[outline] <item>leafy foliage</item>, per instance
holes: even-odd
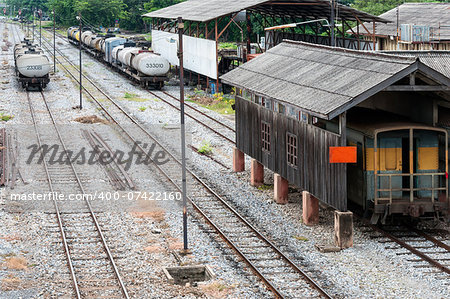
[[[355,8],[369,13],[375,15],[379,15],[396,7],[397,6],[402,4],[406,2],[448,2],[446,1],[437,1],[415,0],[354,0],[345,2],[353,2],[351,6]]]

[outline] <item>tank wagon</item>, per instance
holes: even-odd
[[[80,38],[79,28],[75,27],[70,27],[67,33],[69,42],[75,45],[79,45],[80,40],[84,49],[93,56],[112,67],[117,71],[136,81],[143,87],[151,87],[160,89],[164,86],[164,82],[168,80],[168,75],[170,68],[170,64],[166,59],[150,50],[148,45],[144,45],[110,34],[97,34],[86,28],[83,31]]]
[[[37,88],[41,89],[45,88],[50,81],[49,75],[50,69],[50,62],[48,58],[44,53],[42,49],[37,46],[32,44],[29,40],[25,39],[22,43],[16,44],[14,48],[14,56],[16,77],[17,77],[23,88],[29,89],[33,88]]]

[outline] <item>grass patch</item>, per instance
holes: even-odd
[[[297,239],[295,240],[304,241],[309,241],[306,237],[302,236],[294,236],[293,238]]]
[[[0,120],[6,122],[14,118],[14,116],[13,115],[9,115],[1,113],[0,114]]]
[[[126,92],[124,96],[124,99],[131,101],[138,102],[145,102],[149,100],[147,99],[140,98],[140,96],[136,94]]]
[[[237,49],[237,45],[235,43],[227,42],[221,42],[223,43],[219,43],[219,49]]]
[[[268,185],[264,184],[262,185],[256,188],[258,188],[258,190],[264,191],[273,189],[273,185]]]
[[[216,112],[220,114],[229,115],[235,114],[233,108],[232,110],[232,106],[235,102],[233,95],[225,95],[222,93],[217,93],[211,96],[212,95],[207,94],[203,91],[195,89],[193,94],[188,96],[188,101],[193,102],[203,107]]]
[[[198,150],[199,153],[206,155],[211,155],[213,153],[213,149],[209,141],[203,141],[202,144]]]
[[[142,112],[146,111],[147,107],[143,106],[142,106],[137,109],[140,109],[138,110]]]

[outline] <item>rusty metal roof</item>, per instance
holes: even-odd
[[[399,26],[405,24],[429,26],[437,29],[441,24],[441,29],[436,31],[433,35],[433,40],[450,40],[450,3],[405,3],[399,6]],[[379,16],[382,18],[389,20],[391,23],[383,24],[376,24],[376,35],[389,36],[397,36],[397,7]],[[360,32],[363,35],[368,35],[361,25]],[[368,29],[369,24],[365,24]]]
[[[152,12],[142,15],[148,17],[171,19],[175,19],[181,17],[185,20],[203,22],[207,22],[217,18],[230,15],[245,10],[250,10],[264,14],[269,14],[277,16],[288,16],[303,17],[311,19],[324,18],[329,18],[331,9],[330,6],[330,1],[324,0],[227,0],[189,0],[184,2]],[[371,21],[382,22],[389,22],[381,18],[352,8],[344,5],[338,4],[338,19],[344,18],[347,20],[356,20],[356,16],[362,21],[373,22]]]
[[[391,85],[413,72],[424,67],[418,57],[405,57],[380,53],[358,51],[291,41],[284,42],[238,68],[222,76],[222,81],[228,84],[249,90],[259,95],[294,105],[311,114],[326,119],[331,119]],[[450,87],[450,79],[426,67],[425,72],[431,72]]]

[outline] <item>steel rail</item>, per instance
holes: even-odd
[[[212,195],[229,210],[251,230],[252,230],[259,239],[271,247],[292,269],[303,277],[307,283],[311,285],[316,290],[325,298],[331,298],[331,296],[323,289],[291,260],[285,255],[271,242],[246,220],[210,187],[192,171],[188,169],[189,174],[207,190]],[[257,276],[261,278],[271,291],[278,297],[283,298],[280,291],[275,288],[264,276],[257,268],[237,247],[216,225],[212,225],[213,227],[219,234],[238,254]],[[181,162],[164,146],[150,133],[144,128],[115,101],[108,96],[107,98],[129,119],[148,137],[154,141],[159,146],[178,164],[181,165]],[[113,117],[109,111],[95,98],[89,90],[83,87],[85,91],[92,99],[111,119],[133,142],[136,142],[134,138],[122,127],[117,119]],[[180,187],[170,175],[155,163],[153,163],[160,171],[177,189],[181,191]],[[200,212],[200,215],[205,218],[208,223],[212,224],[212,221],[189,196],[188,199],[195,209]],[[74,80],[78,80],[77,79],[57,58],[58,61]],[[137,145],[138,148],[152,161],[154,161],[141,146]]]
[[[392,241],[397,244],[406,249],[423,260],[427,262],[433,266],[450,275],[450,269],[444,265],[443,265],[434,259],[423,253],[418,250],[412,246],[401,240],[395,236],[383,229],[358,216],[354,213],[354,217],[357,218],[366,225],[385,236]],[[433,237],[429,236],[428,237],[423,236],[425,239],[432,241]],[[435,239],[438,243],[441,241]],[[447,245],[443,244],[445,249]],[[426,233],[421,232],[424,234]]]
[[[145,129],[141,127],[137,120],[136,120],[123,110],[120,105],[119,105],[107,94],[96,84],[87,76],[83,74],[83,77],[96,89],[126,115],[132,122],[140,127],[140,129],[145,130]],[[78,68],[66,57],[67,56],[58,49],[55,50],[61,55],[61,57],[65,60],[76,70]],[[235,144],[235,142],[227,137],[204,124],[198,121],[202,125],[212,130],[217,134],[221,136],[226,139],[233,144]],[[69,74],[76,82],[79,82],[78,78],[74,77],[70,71],[66,68],[57,57],[56,60]],[[94,101],[101,106],[101,104],[96,101],[94,96],[84,87],[83,88]],[[206,157],[214,161],[220,165],[223,163],[216,161],[213,157],[207,156]],[[52,46],[45,37],[44,36],[44,41],[51,46]],[[45,46],[44,46],[47,50],[52,55],[51,51]],[[162,97],[161,100],[166,101]],[[173,104],[167,103],[171,106]],[[110,117],[112,116],[107,113]],[[178,109],[175,105],[174,107]],[[154,95],[157,97],[159,96]]]
[[[81,295],[78,284],[73,265],[73,262],[70,253],[66,236],[62,222],[61,215],[57,201],[55,199],[53,200],[57,218],[59,228],[61,233],[61,236],[67,260],[72,281],[75,289],[76,298],[81,298]],[[35,112],[30,99],[28,90],[26,94],[27,98],[29,104],[30,112],[36,134],[39,147],[42,148],[42,144],[36,120]],[[50,192],[54,193],[53,183],[48,169],[47,161],[43,158],[43,164],[49,186]]]
[[[112,266],[117,279],[119,282],[121,290],[125,298],[129,298],[129,296],[120,274],[116,265],[113,257],[110,250],[99,224],[96,216],[89,201],[84,196],[84,200],[88,207],[89,211],[102,242],[102,244],[107,254],[109,260]],[[77,172],[72,161],[68,155],[68,151],[66,146],[60,133],[58,127],[57,129],[56,121],[46,100],[44,93],[41,91],[42,98],[50,116],[52,120],[53,125],[57,133],[59,139],[66,155],[75,177],[83,195],[87,194],[85,190]]]
[[[447,250],[449,253],[450,251],[450,246],[437,239],[432,236],[429,235],[424,232],[417,229],[409,225],[406,225],[408,229],[421,236],[435,244],[437,246]]]
[[[185,113],[186,115],[201,125],[210,130],[217,135],[221,137],[226,140],[232,144],[235,144],[235,141],[224,135],[224,134],[209,126],[194,116],[186,112]],[[210,119],[235,133],[235,130],[231,127],[225,124],[210,116],[189,104],[185,103],[185,105],[204,116]],[[180,111],[180,108],[174,105],[165,99],[159,96],[152,91],[146,90],[147,92],[151,94],[155,97],[177,110]],[[96,86],[90,78],[83,73],[83,77],[89,81],[95,88],[105,96],[109,98],[109,96]],[[70,64],[77,70],[77,66],[64,55],[60,50],[61,49],[56,49],[57,52]],[[180,100],[173,96],[163,91],[161,92],[174,99],[180,102]]]
[[[225,127],[234,133],[236,132],[234,128],[226,124],[221,122],[195,107],[186,102],[185,101],[185,106],[186,106],[197,112],[206,117],[212,120],[222,126]],[[179,102],[181,100],[176,97],[165,91],[159,91]]]
[[[235,141],[234,141],[223,134],[219,132],[213,128],[204,123],[197,118],[186,112],[185,111],[185,115],[189,117],[200,124],[201,125],[210,130],[224,139],[234,145],[235,143]],[[149,90],[146,90],[147,92],[151,94],[155,97],[172,107],[180,111],[181,109],[163,98],[157,95],[153,92]]]

